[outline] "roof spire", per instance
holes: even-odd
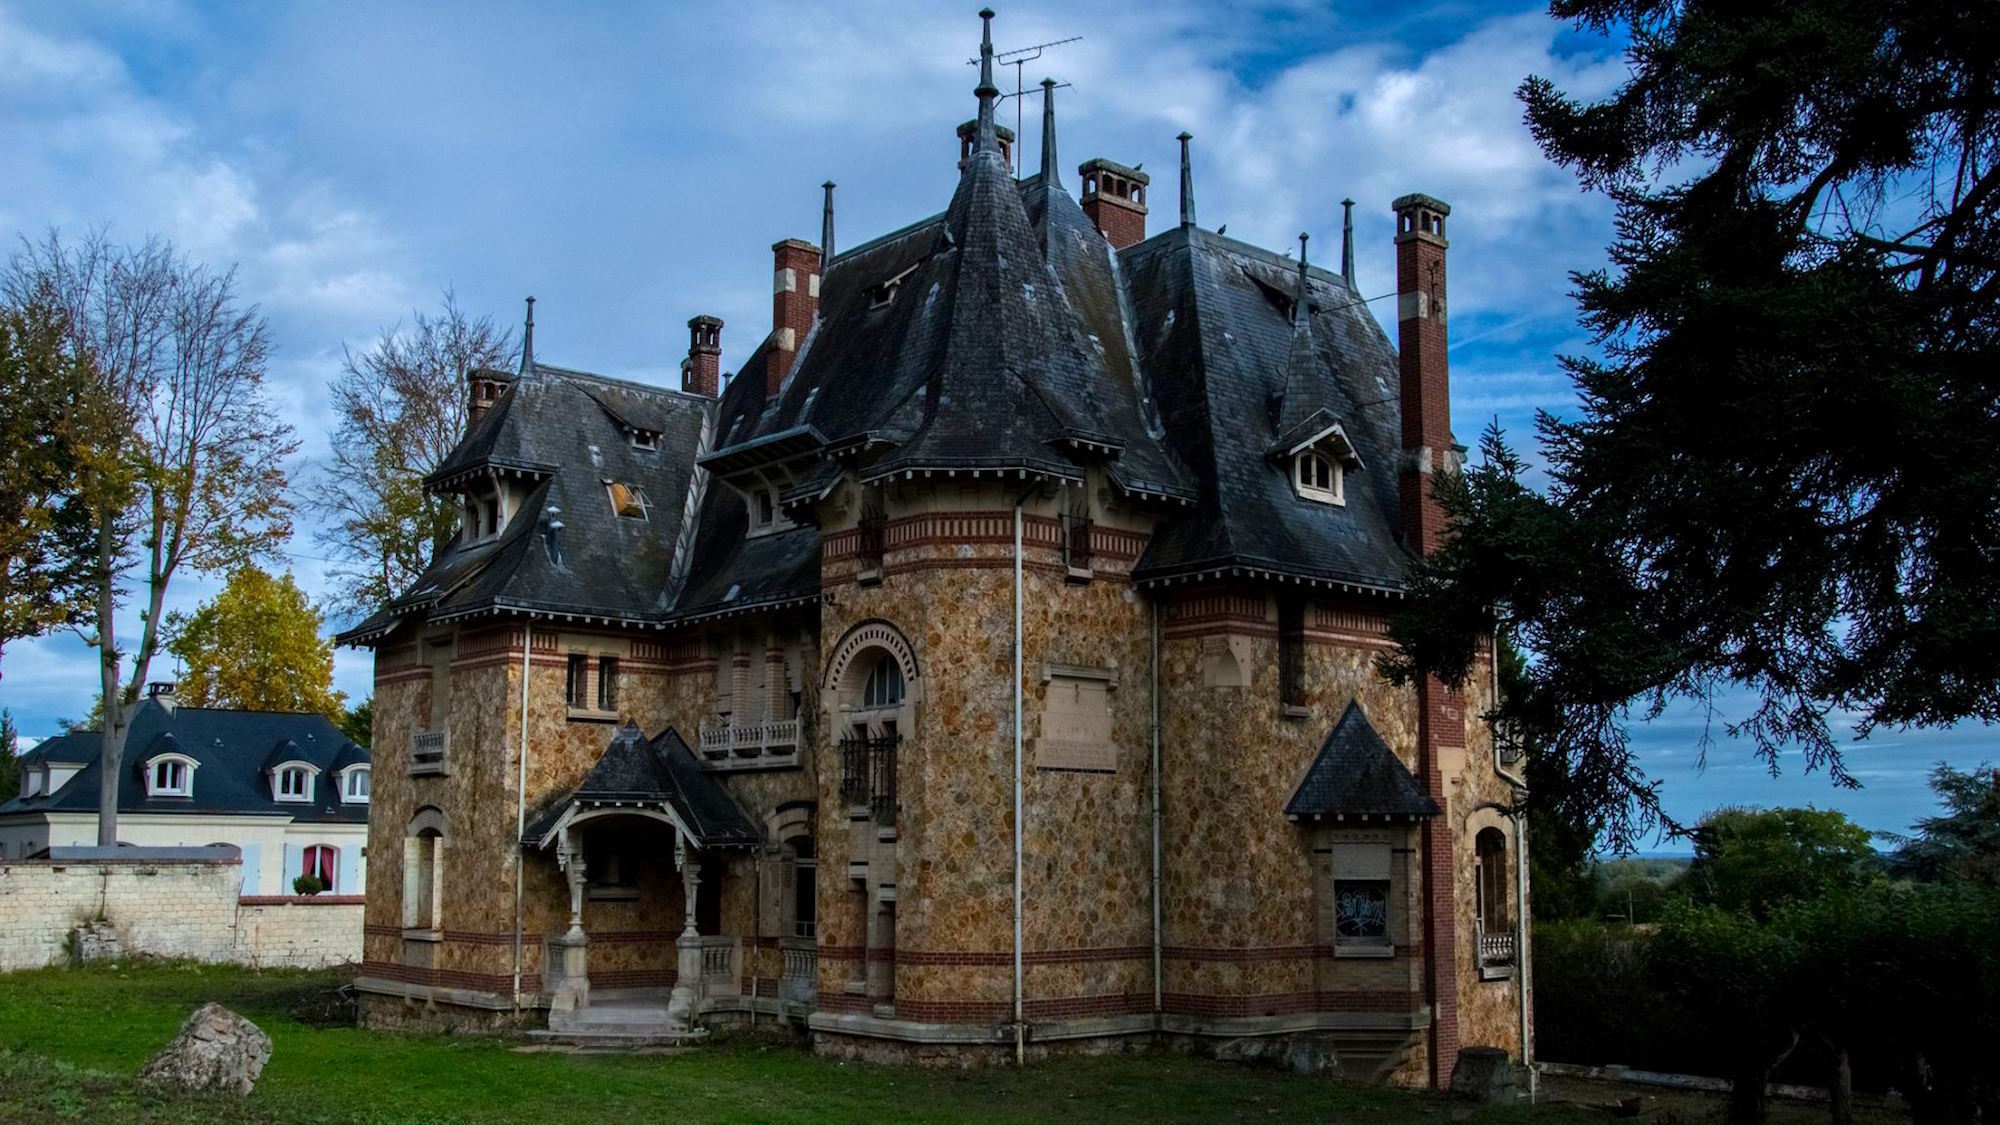
[[[519,374],[524,375],[530,374],[535,366],[533,354],[534,308],[536,299],[530,295],[526,299],[526,316],[524,328]]]
[[[1294,325],[1309,331],[1309,323],[1307,267],[1307,249],[1308,233],[1302,232],[1299,237],[1299,251],[1297,290],[1294,309]]]
[[[1193,136],[1188,131],[1182,131],[1177,138],[1180,144],[1180,224],[1184,227],[1196,225],[1195,205],[1191,169],[1189,144]]]
[[[823,183],[824,198],[821,249],[822,275],[826,264],[830,262],[835,255],[834,232],[834,191],[836,184],[830,180]]]
[[[1041,179],[1045,188],[1052,189],[1060,185],[1058,165],[1055,109],[1053,103],[1054,91],[1057,86],[1055,79],[1046,77],[1041,82],[1043,93],[1043,128],[1041,152]]]
[[[1000,92],[994,81],[993,66],[994,53],[991,38],[991,21],[995,14],[991,8],[984,8],[979,13],[982,23],[982,38],[980,58],[980,81],[974,92],[978,99],[978,115],[974,153],[998,150],[994,116],[996,100]]]
[[[1353,228],[1353,213],[1354,201],[1349,197],[1341,202],[1344,210],[1343,225],[1342,277],[1352,288],[1355,279]]]

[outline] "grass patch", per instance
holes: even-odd
[[[170,963],[18,972],[0,980],[0,1120],[122,1122],[461,1122],[597,1118],[794,1122],[1042,1121],[1047,1120],[1253,1121],[1340,1120],[1399,1123],[1582,1122],[1599,1116],[1571,1108],[1516,1106],[1475,1111],[1430,1095],[1350,1085],[1209,1061],[1161,1055],[1056,1060],[1027,1070],[935,1071],[834,1062],[746,1035],[683,1054],[643,1056],[515,1053],[504,1040],[392,1033],[323,1025],[343,976]],[[253,1096],[247,1100],[167,1098],[138,1085],[132,1077],[197,1005],[214,999],[251,1019],[273,1037],[274,1053]]]

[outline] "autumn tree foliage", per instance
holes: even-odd
[[[40,242],[23,242],[0,277],[0,296],[10,308],[45,306],[57,310],[67,358],[86,363],[95,377],[86,397],[93,431],[88,462],[75,481],[74,495],[89,513],[93,589],[79,628],[98,650],[103,721],[99,844],[117,843],[117,787],[134,705],[164,641],[162,608],[170,585],[183,570],[220,573],[279,552],[292,531],[286,462],[298,447],[290,428],[278,420],[263,392],[269,340],[257,308],[239,302],[234,274],[194,262],[162,239],[120,248],[98,233],[70,245],[53,232]],[[120,640],[117,614],[134,594],[140,603],[137,643]]]
[[[92,519],[79,485],[102,435],[93,424],[92,406],[95,377],[89,358],[65,347],[65,325],[58,307],[33,298],[0,308],[0,446],[0,656],[11,640],[37,636],[82,618],[94,587]]]
[[[190,615],[170,615],[168,649],[183,665],[176,694],[187,705],[266,711],[322,713],[339,724],[345,717],[344,696],[332,689],[333,652],[331,643],[320,635],[324,619],[290,573],[275,577],[257,566],[247,565],[232,571],[224,588]]]
[[[318,538],[340,561],[333,573],[333,603],[344,611],[366,614],[407,589],[428,564],[435,544],[456,529],[457,511],[448,500],[425,495],[421,480],[437,467],[463,435],[468,409],[466,375],[475,368],[512,368],[516,353],[511,333],[497,328],[489,318],[469,316],[448,290],[436,315],[413,311],[409,326],[386,327],[367,351],[346,353],[341,374],[330,388],[336,421],[330,463],[310,491],[317,505],[332,517]]]

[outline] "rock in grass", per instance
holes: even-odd
[[[140,1073],[141,1080],[169,1089],[191,1092],[224,1091],[249,1096],[273,1049],[269,1036],[250,1021],[212,1001],[201,1006],[186,1020],[171,1043],[147,1062]]]

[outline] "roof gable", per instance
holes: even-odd
[[[1354,700],[1336,724],[1287,805],[1284,815],[1293,820],[1356,817],[1391,817],[1424,818],[1438,815],[1440,810],[1401,761],[1387,747]]]

